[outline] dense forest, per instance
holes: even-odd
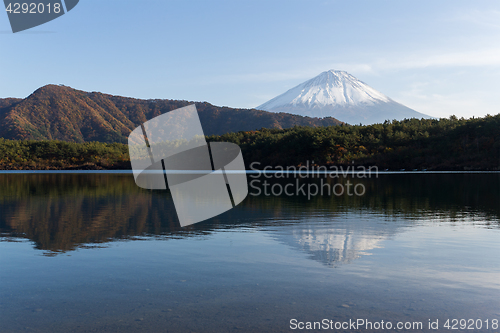
[[[500,170],[500,115],[458,120],[455,116],[441,119],[410,119],[366,126],[351,126],[347,125],[320,127],[297,126],[289,129],[265,129],[208,136],[207,141],[223,141],[236,143],[240,146],[248,169],[252,162],[261,162],[260,167],[271,166],[282,166],[319,165],[353,165],[376,166],[381,170],[419,169],[436,170]],[[118,143],[74,143],[58,141],[16,141],[0,139],[0,168],[5,170],[26,169],[130,169],[127,145]]]
[[[318,128],[300,127],[283,130],[265,130],[233,133],[209,137],[210,141],[228,141],[240,145],[246,162],[255,161],[262,162],[261,167],[268,165],[272,166],[305,165],[308,161],[317,165],[346,165],[352,163],[359,165],[374,165],[381,169],[398,170],[402,169],[455,170],[500,170],[500,115],[458,120],[456,116],[440,119],[410,119],[366,126],[334,126]]]
[[[131,169],[130,165],[127,145],[119,143],[110,144],[97,142],[77,143],[58,141],[13,140],[6,140],[0,137],[0,170],[49,170],[68,169],[83,170],[87,169],[91,170],[108,169]]]

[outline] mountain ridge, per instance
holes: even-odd
[[[338,125],[343,123],[333,118],[321,119],[288,114],[279,114],[253,109],[240,109],[215,106],[207,102],[193,102],[181,100],[157,99],[146,100],[100,93],[77,90],[67,86],[47,85],[37,89],[25,99],[13,98],[0,99],[0,137],[7,139],[59,140],[74,142],[86,142],[93,141],[126,143],[130,132],[144,122],[166,112],[195,103],[206,135],[218,135],[230,132],[257,130],[261,128],[289,128],[295,126],[325,126]]]

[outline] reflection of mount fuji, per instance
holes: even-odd
[[[340,222],[336,222],[337,218],[333,217],[329,222],[318,223],[312,222],[290,225],[285,230],[281,229],[274,238],[279,241],[309,254],[310,258],[323,263],[329,266],[336,266],[349,263],[362,256],[371,254],[371,250],[383,247],[383,241],[401,231],[402,223],[395,223],[387,224],[377,223],[376,218],[360,220],[349,220],[339,217]]]
[[[381,247],[380,243],[385,239],[383,237],[377,236],[349,234],[346,230],[335,229],[331,229],[332,234],[324,234],[315,230],[302,230],[302,232],[297,232],[293,235],[300,247],[311,253],[314,259],[324,262],[330,265],[334,265],[337,263],[348,263],[364,254],[368,254],[367,251]],[[333,235],[333,232],[338,233]]]

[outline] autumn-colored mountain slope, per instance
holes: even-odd
[[[0,113],[3,111],[1,110],[10,106],[15,103],[22,101],[22,99],[14,98],[6,98],[4,99],[0,99]]]
[[[38,89],[25,99],[0,99],[0,137],[11,139],[57,140],[77,142],[99,141],[104,142],[120,142],[125,143],[130,132],[144,122],[166,112],[195,103],[193,102],[176,100],[143,100],[110,95],[96,92],[87,92],[73,89],[65,86],[48,85]],[[225,107],[217,107],[206,102],[196,103],[202,125],[206,135],[218,135],[230,132],[256,130],[262,128],[289,128],[296,125],[303,126],[326,126],[342,124],[334,118],[313,118],[281,113],[273,113],[251,109],[236,109]]]

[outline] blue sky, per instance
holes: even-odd
[[[6,13],[0,14],[0,97],[25,97],[39,87],[50,83],[67,85],[77,89],[141,98],[161,98],[206,101],[216,105],[248,108],[257,106],[328,69],[345,70],[395,100],[420,112],[437,117],[447,117],[454,114],[460,117],[480,116],[500,113],[500,2],[451,0],[433,1],[371,0],[367,1],[291,0],[233,0],[229,1],[193,0],[80,0],[78,6],[60,18],[24,32],[12,34]]]

